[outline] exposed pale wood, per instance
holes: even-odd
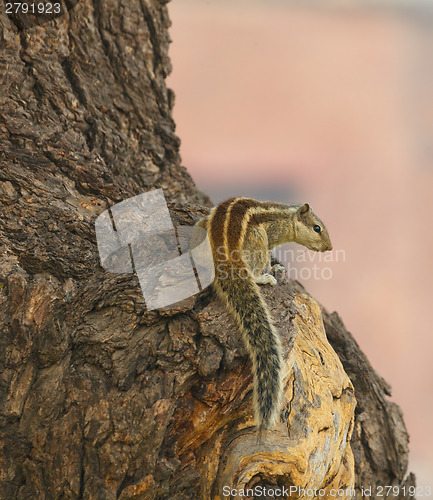
[[[252,416],[250,363],[233,370],[225,379],[213,378],[206,387],[206,404],[209,408],[203,407],[203,401],[195,399],[191,402],[192,411],[183,421],[179,420],[176,429],[180,433],[181,455],[194,453],[205,435],[210,442],[204,445],[202,476],[208,476],[208,488],[204,491],[203,498],[222,498],[223,486],[244,490],[259,484],[274,484],[316,489],[353,488],[355,478],[350,439],[353,427],[355,402],[352,384],[344,371],[340,361],[326,339],[320,308],[312,298],[305,294],[293,295],[293,290],[287,283],[280,286],[278,299],[289,304],[292,317],[277,307],[274,312],[278,317],[277,326],[282,334],[287,355],[285,389],[282,417],[275,430],[264,432],[258,439]],[[222,318],[230,323],[224,312],[212,303],[199,316],[201,331],[204,336],[218,330]],[[273,290],[265,290],[269,300],[273,298]],[[219,453],[211,453],[217,443]]]

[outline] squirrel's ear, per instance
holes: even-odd
[[[308,203],[306,203],[297,209],[297,214],[300,214],[298,215],[306,213],[310,210],[310,207]]]

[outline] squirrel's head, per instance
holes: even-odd
[[[294,220],[295,228],[295,241],[300,244],[303,245],[312,250],[322,252],[332,250],[332,244],[327,230],[322,222],[312,211],[309,205],[306,203],[297,209]]]

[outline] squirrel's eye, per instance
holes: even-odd
[[[321,230],[320,226],[318,225],[314,225],[313,227],[314,231],[320,234]]]

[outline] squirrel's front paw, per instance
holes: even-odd
[[[254,278],[256,283],[259,284],[270,284],[274,286],[278,283],[277,282],[276,278],[275,278],[269,274],[262,274],[259,276]]]
[[[286,270],[285,266],[284,266],[280,264],[275,264],[271,267],[271,271],[275,274],[276,273],[284,273]]]

